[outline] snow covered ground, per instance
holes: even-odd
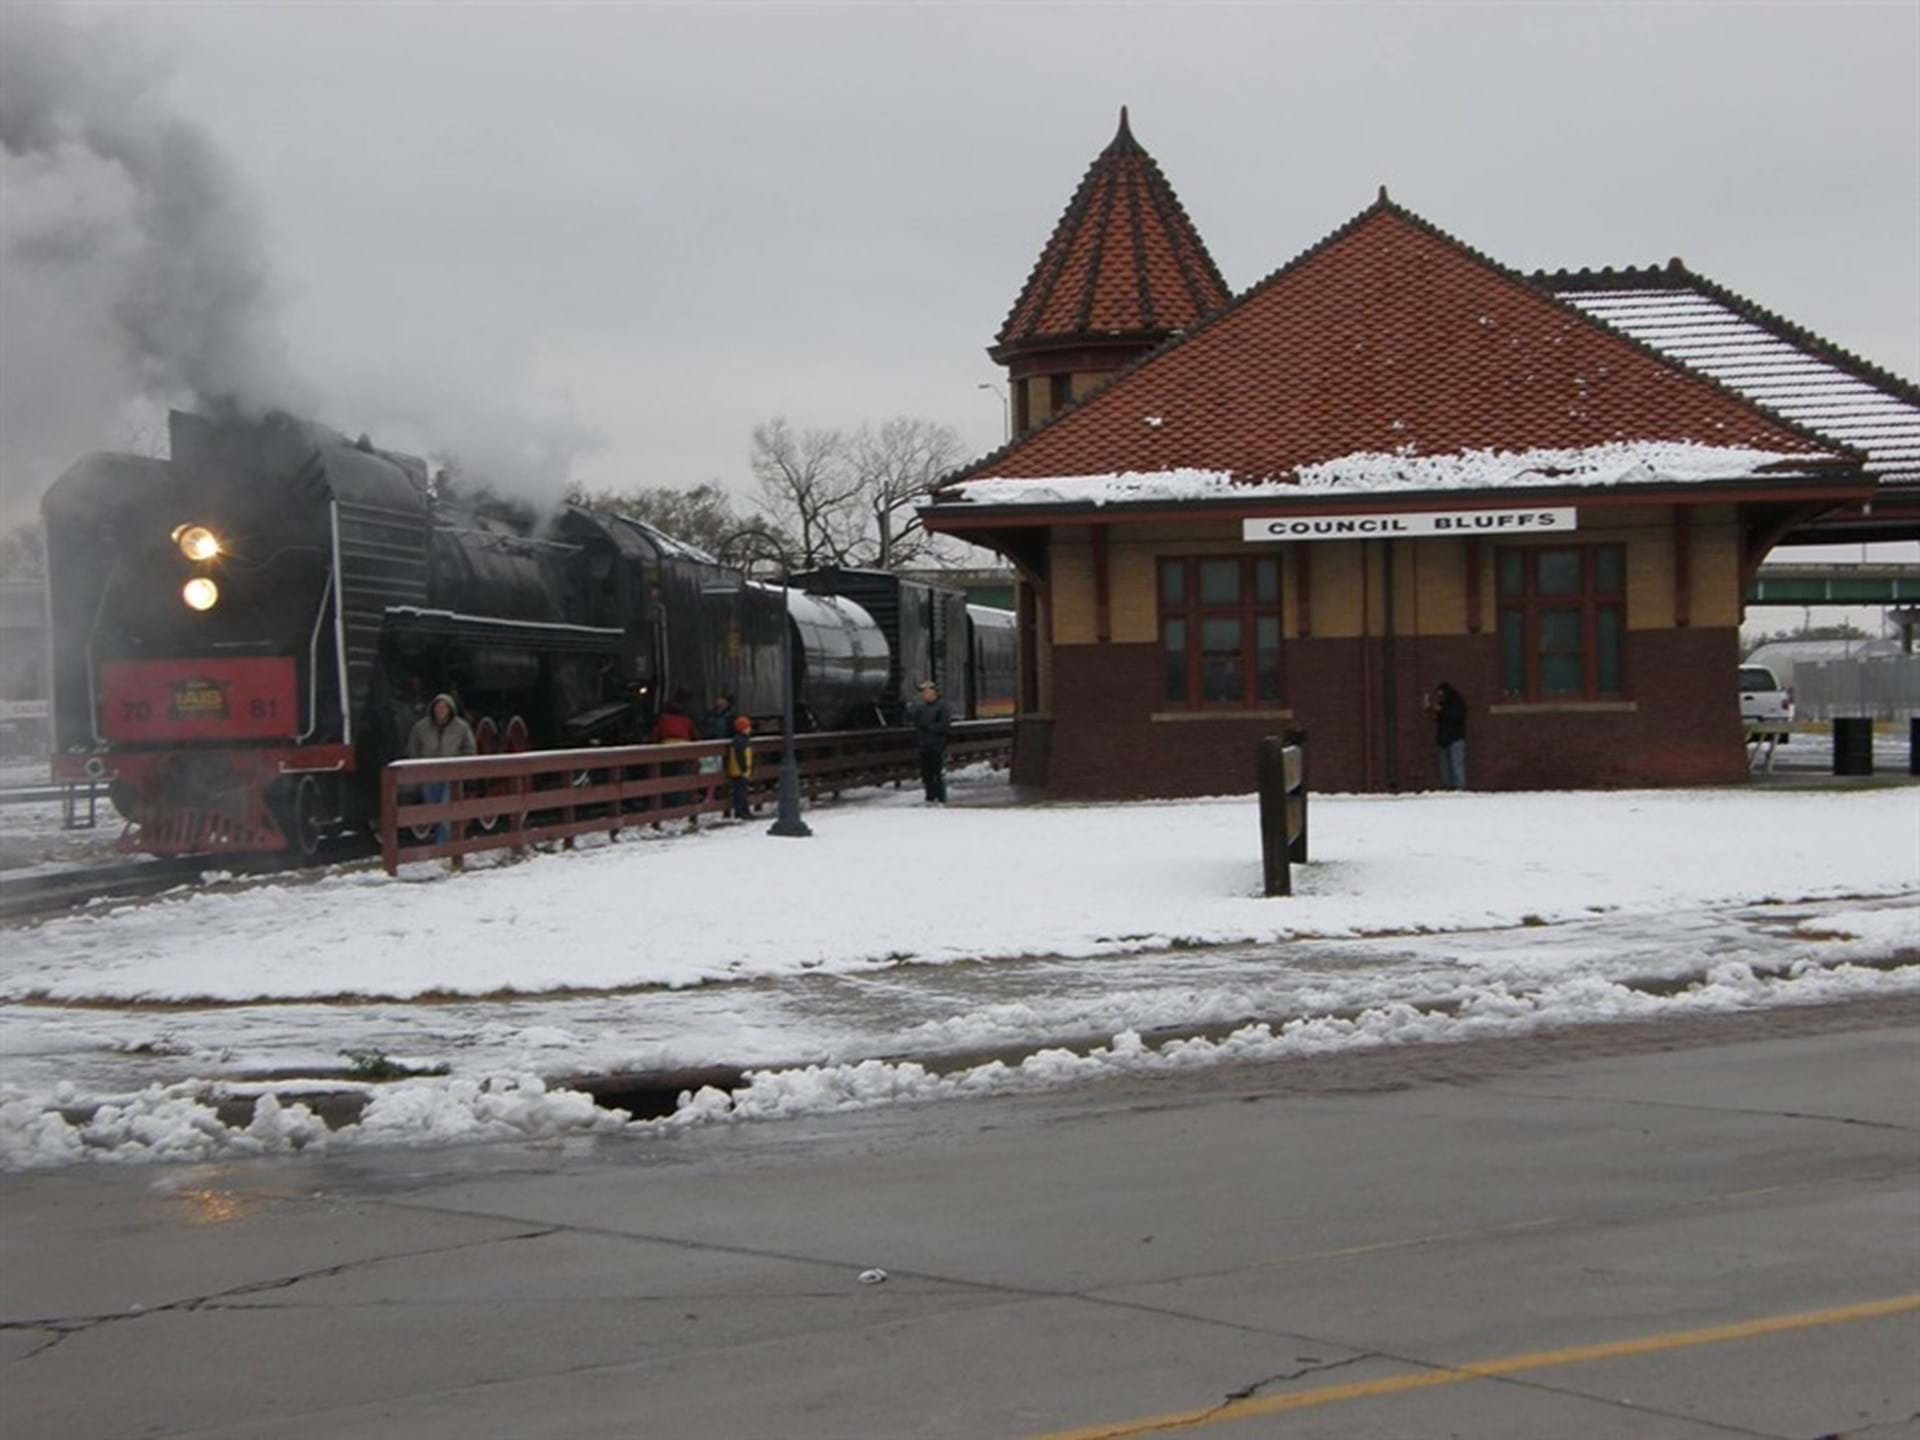
[[[61,804],[57,801],[0,805],[0,884],[80,864],[121,862],[136,858],[120,853],[116,847],[124,825],[102,793],[94,827],[64,830]]]
[[[1311,864],[1290,900],[1260,899],[1256,810],[1250,799],[1114,806],[1005,806],[999,782],[975,779],[942,811],[893,795],[814,814],[814,840],[773,841],[759,824],[632,840],[455,875],[428,866],[397,881],[368,870],[253,882],[5,931],[0,964],[0,1157],[18,1165],[96,1155],[224,1153],[255,1148],[554,1133],[611,1123],[581,1098],[539,1090],[532,1078],[728,1064],[766,1068],[741,1092],[690,1099],[679,1122],[1056,1083],[1107,1067],[1144,1068],[1696,1008],[1733,1008],[1920,988],[1920,795],[1912,790],[1314,797]],[[449,1067],[450,1077],[383,1086],[358,1131],[327,1136],[288,1107],[269,1106],[259,1135],[219,1125],[204,1102],[237,1077],[339,1074],[344,1050]],[[1004,1048],[1017,1055],[1066,1041],[1099,1051],[929,1073],[918,1060]],[[84,1129],[50,1112],[105,1096],[121,1100]],[[1136,1033],[1204,1031],[1210,1037],[1154,1048]]]

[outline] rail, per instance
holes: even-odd
[[[1257,773],[1265,896],[1271,897],[1292,895],[1291,866],[1308,861],[1308,803],[1306,731],[1287,731],[1283,737],[1265,737],[1257,743]]]
[[[382,771],[379,831],[383,863],[390,876],[406,863],[446,858],[458,867],[467,854],[559,842],[566,849],[582,833],[618,834],[620,830],[727,812],[730,807],[730,783],[723,773],[701,773],[701,761],[725,757],[728,741],[704,741],[390,762]],[[794,741],[801,783],[809,798],[918,777],[915,734],[906,728],[804,734]],[[1003,767],[1011,761],[1013,727],[1010,719],[961,722],[953,725],[946,754],[949,768],[982,761]],[[782,740],[777,735],[756,737],[751,798],[770,800],[777,787]]]

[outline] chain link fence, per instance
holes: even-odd
[[[1795,664],[1792,673],[1796,717],[1807,720],[1828,720],[1838,717],[1862,717],[1882,720],[1897,719],[1920,714],[1920,655]]]

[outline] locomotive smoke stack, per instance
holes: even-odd
[[[15,6],[0,39],[0,162],[5,168],[8,202],[0,222],[0,287],[9,321],[3,343],[9,376],[57,373],[66,386],[9,385],[0,458],[12,490],[39,487],[78,451],[122,440],[132,412],[183,402],[207,413],[253,418],[272,406],[310,411],[311,400],[294,380],[277,328],[268,257],[258,216],[232,168],[206,133],[170,110],[158,92],[156,66],[114,30],[80,27],[59,10]]]

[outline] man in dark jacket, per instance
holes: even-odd
[[[716,694],[709,707],[700,720],[700,738],[709,741],[730,741],[734,738],[736,714],[735,702],[730,694],[723,691]],[[717,790],[717,780],[712,779],[723,772],[723,756],[702,756],[699,765],[699,774],[710,779],[705,794],[706,803],[712,803]]]
[[[1451,684],[1443,680],[1428,697],[1427,708],[1434,721],[1436,743],[1438,750],[1439,780],[1442,788],[1461,790],[1465,788],[1465,764],[1467,709],[1465,700]]]
[[[941,697],[933,680],[923,680],[918,687],[918,700],[907,707],[907,718],[916,730],[918,759],[927,803],[945,804],[947,799],[944,771],[945,753],[951,721],[951,713],[947,703]]]
[[[733,697],[725,692],[720,692],[713,699],[700,724],[701,738],[708,740],[730,740],[734,734],[736,713]]]

